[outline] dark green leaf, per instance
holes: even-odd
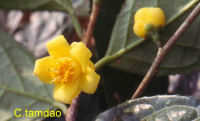
[[[127,0],[123,6],[113,29],[111,39],[107,53],[107,57],[115,55],[122,55],[118,60],[111,63],[113,67],[126,71],[144,74],[146,73],[153,61],[156,55],[157,51],[157,46],[150,40],[146,40],[139,38],[134,34],[132,29],[133,25],[133,18],[135,13],[139,8],[144,7],[159,7],[163,9],[166,14],[166,26],[161,34],[161,41],[164,42],[168,40],[181,24],[189,14],[191,11],[193,6],[195,6],[198,0],[175,0],[177,1],[171,0]],[[200,26],[199,25],[200,18],[199,16],[187,31],[186,31],[175,46],[170,52],[167,56],[162,64],[161,64],[159,72],[160,75],[166,75],[175,73],[179,73],[188,72],[198,69],[200,64],[199,57],[199,48],[200,40],[198,35]]]
[[[11,119],[15,121],[21,120],[21,118],[17,118],[14,116],[14,112],[17,108],[22,110],[23,115],[24,115],[24,111],[25,109],[30,110],[43,110],[59,108],[65,110],[66,107],[62,104],[57,102],[52,99],[52,86],[45,85],[34,76],[33,77],[33,72],[34,62],[32,57],[23,47],[16,43],[15,43],[13,39],[6,34],[1,31],[0,32],[0,56],[1,54],[0,61],[0,113],[1,111],[0,116],[2,121],[6,120],[11,120]]]

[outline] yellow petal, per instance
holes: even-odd
[[[89,67],[93,70],[95,70],[95,66],[93,62],[91,61],[89,61]]]
[[[97,88],[99,83],[100,77],[95,71],[88,67],[87,70],[86,74],[83,76],[80,82],[80,84],[79,84],[82,89],[85,93],[92,94],[96,91]]]
[[[49,69],[52,65],[54,63],[54,59],[52,57],[48,56],[49,57],[46,57],[39,59],[35,61],[34,73],[37,77],[38,76],[39,79],[45,83],[51,83],[49,82],[53,79],[52,78],[50,75]]]
[[[89,63],[90,60],[88,59],[90,59],[92,55],[90,50],[83,44],[85,43],[79,42],[80,43],[74,42],[71,44],[72,49],[71,50],[71,54],[72,58],[73,58],[78,62],[79,62],[82,68],[82,71],[85,72]]]
[[[47,43],[47,48],[50,55],[56,57],[65,57],[70,56],[70,48],[71,48],[67,41],[66,40],[63,35],[60,35],[50,41],[48,42]]]
[[[145,28],[145,24],[141,21],[137,20],[139,21],[136,21],[133,27],[133,30],[135,34],[139,37],[145,37],[147,32],[146,32]]]
[[[74,99],[75,98],[81,93],[81,89],[78,88],[76,92],[74,93],[73,98]]]
[[[135,14],[134,19],[135,22],[139,20],[145,22],[145,16],[149,8],[143,8],[139,9]]]
[[[151,24],[155,26],[155,27],[159,27],[160,26],[164,27],[165,23],[165,15],[162,9],[158,8],[149,8],[149,9],[146,14],[145,19],[146,17],[146,24]]]
[[[62,103],[71,104],[72,100],[72,99],[76,97],[77,94],[78,96],[78,91],[77,93],[79,81],[72,81],[71,83],[67,84],[59,84],[55,85],[53,92],[53,96],[55,100],[62,102]]]

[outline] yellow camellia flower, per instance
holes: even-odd
[[[55,84],[55,86],[53,92],[53,96],[55,99],[64,103],[70,104],[72,101],[72,99],[76,97],[82,91],[86,93],[91,94],[95,92],[99,82],[100,78],[100,76],[95,72],[95,68],[93,63],[90,60],[90,59],[92,55],[89,49],[81,42],[73,42],[70,46],[65,39],[63,35],[60,35],[47,43],[47,48],[50,55],[46,57],[36,60],[35,64],[34,73],[39,79],[45,83],[50,84]]]
[[[147,26],[150,25],[156,28],[160,27],[164,27],[165,23],[165,15],[162,9],[158,8],[148,7],[150,8],[141,8],[137,11],[136,12],[134,18],[134,23],[135,21],[133,28],[134,33],[139,37],[144,37],[142,38],[146,37],[147,31]]]

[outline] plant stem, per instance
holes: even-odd
[[[141,39],[137,41],[130,45],[129,47],[122,49],[111,55],[107,56],[104,57],[97,62],[96,61],[95,68],[97,70],[98,70],[104,66],[105,65],[109,63],[118,58],[130,50],[136,47],[145,41],[145,39]]]
[[[73,14],[69,14],[71,19],[72,19],[73,24],[76,32],[79,38],[83,37],[82,36],[82,29],[80,25],[79,20],[78,20],[76,16],[75,18],[74,12]]]
[[[200,3],[199,3],[187,18],[183,23],[173,35],[167,42],[164,46],[160,51],[156,57],[152,65],[145,76],[141,83],[131,98],[132,99],[134,99],[140,96],[144,91],[150,82],[150,81],[154,75],[158,72],[158,68],[166,55],[172,48],[175,44],[176,42],[180,37],[189,27],[195,19],[200,12]]]
[[[94,2],[92,7],[92,11],[88,25],[88,26],[85,36],[83,38],[83,42],[87,45],[85,46],[89,46],[91,42],[93,35],[94,29],[97,19],[100,9],[101,4],[100,6],[101,0],[97,0],[95,1]]]
[[[78,108],[80,100],[80,95],[78,95],[74,100],[73,98],[72,104],[71,104],[69,109],[68,109],[66,117],[66,121],[76,121],[76,117],[78,110]]]
[[[75,16],[75,12],[74,9],[70,9],[72,10],[68,9],[68,7],[63,4],[60,0],[55,0],[55,2],[64,8],[64,9],[69,15],[72,20],[72,22],[74,26],[76,32],[79,38],[83,37],[82,36],[82,29],[79,22],[78,18]],[[70,4],[72,4],[71,2]]]
[[[101,0],[95,0],[93,4],[93,8],[92,11],[88,25],[86,33],[82,40],[84,40],[82,41],[86,43],[85,44],[88,48],[89,46],[91,41],[91,37],[92,39],[94,29],[97,19],[100,9]],[[67,112],[66,121],[76,121],[76,117],[78,109],[78,108],[80,101],[80,93],[74,100],[73,98],[72,104],[70,106],[69,110]]]
[[[96,62],[95,66],[96,70],[100,70],[99,69],[112,61],[113,61],[129,51],[130,50],[136,47],[145,41],[145,39],[142,39],[138,40],[127,47],[123,48],[120,50],[116,52],[111,54],[111,56],[109,50],[107,51],[106,55],[97,62]],[[198,0],[194,0],[190,2],[189,5],[186,6],[188,7],[184,7],[183,9],[181,9],[179,14],[177,14],[168,21],[166,22],[166,26],[168,25],[180,16],[182,15],[191,8],[198,2]],[[157,43],[156,43],[159,49],[160,47],[161,49],[161,46],[159,42]],[[99,0],[95,0],[96,3],[100,3]]]

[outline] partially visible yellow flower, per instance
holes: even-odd
[[[55,99],[64,103],[70,104],[72,101],[72,99],[76,97],[82,91],[86,93],[91,94],[95,92],[99,82],[100,78],[100,76],[95,72],[95,68],[94,65],[90,59],[92,55],[89,49],[81,42],[73,42],[70,46],[65,39],[63,35],[60,35],[47,43],[47,48],[50,55],[46,57],[36,60],[35,64],[34,73],[39,79],[45,83],[50,84],[55,84],[55,86],[53,92],[53,96]]]
[[[136,12],[135,16],[134,17],[134,23],[135,21],[133,28],[134,33],[139,37],[143,37],[144,38],[148,32],[147,30],[147,26],[150,25],[156,28],[160,27],[164,27],[165,23],[165,15],[162,9],[158,8],[148,7],[150,8],[141,8],[137,11]]]

